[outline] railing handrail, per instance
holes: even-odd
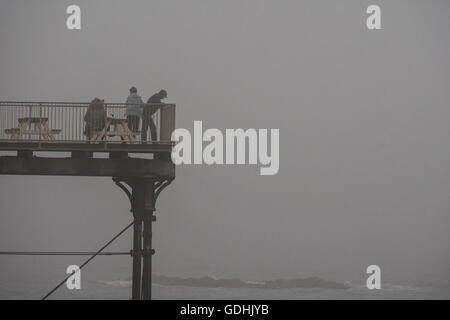
[[[18,101],[0,101],[0,106],[37,106],[35,107],[44,106],[61,107],[61,106],[84,107],[90,106],[91,102],[50,102]],[[106,106],[117,107],[125,107],[128,105],[136,105],[136,103],[127,103],[107,102],[103,102]],[[165,106],[175,106],[175,103],[147,103],[143,102],[142,105]]]
[[[129,103],[103,102],[103,108],[96,108],[98,101],[84,102],[48,102],[26,101],[0,101],[0,140],[15,141],[87,141],[99,143],[104,141],[132,143],[146,142],[148,138],[152,141],[170,142],[172,133],[175,128],[175,104],[157,103],[143,103],[139,105],[140,112],[136,113],[136,103]],[[145,112],[146,106],[150,106],[150,113]],[[131,105],[134,108],[126,108]]]

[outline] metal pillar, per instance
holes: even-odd
[[[157,220],[154,215],[156,199],[160,193],[174,179],[156,178],[144,178],[139,178],[127,179],[113,178],[114,182],[126,193],[130,200],[134,219],[134,226],[133,249],[131,252],[133,257],[132,300],[151,300],[152,292],[152,256],[154,252],[152,245],[152,223]],[[131,191],[126,188],[122,182],[130,185]]]
[[[143,214],[142,218],[144,227],[143,232],[143,249],[142,253],[143,257],[142,282],[142,300],[151,300],[152,271],[152,257],[153,253],[152,240],[152,229],[154,206],[155,203],[154,190],[155,181],[144,181],[140,188],[143,192]]]
[[[141,261],[142,239],[142,220],[135,217],[134,220],[134,225],[133,230],[134,230],[132,255],[133,259],[132,276],[132,300],[141,300]]]

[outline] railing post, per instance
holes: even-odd
[[[42,132],[42,123],[39,123],[39,141],[41,140]],[[39,107],[39,118],[42,119],[42,105],[40,102]],[[40,122],[42,121],[41,119]]]
[[[171,104],[165,106],[160,109],[160,142],[164,142],[168,143],[171,142],[171,137],[172,133],[175,129],[175,105]]]
[[[32,107],[33,106],[29,105],[29,118],[33,117],[32,116]],[[31,140],[31,132],[28,136],[29,140]],[[32,125],[30,121],[29,127],[30,126],[29,128],[30,130]]]

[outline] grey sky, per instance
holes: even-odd
[[[342,281],[364,279],[366,266],[380,264],[385,279],[449,279],[450,263],[450,60],[450,3],[446,1],[235,1],[46,1],[0,0],[0,100],[87,101],[99,96],[107,101],[124,102],[130,86],[134,85],[145,99],[162,88],[168,91],[168,101],[177,104],[177,126],[192,129],[194,120],[202,120],[205,128],[280,128],[280,173],[274,177],[260,176],[256,166],[178,166],[176,182],[162,193],[157,204],[158,222],[154,225],[155,273],[174,275],[219,275],[258,279],[319,276]],[[95,250],[132,219],[126,197],[109,179],[0,176],[0,250]],[[18,265],[18,260],[0,257],[0,274],[11,277],[16,271],[31,275],[33,266],[45,266],[49,263],[35,258],[33,265]],[[65,27],[65,9],[70,4],[80,4],[82,12],[82,31],[68,31]],[[374,2],[382,7],[382,31],[367,31],[365,8]],[[119,272],[131,274],[129,259],[109,260],[102,258],[99,268],[123,264]],[[128,250],[131,245],[131,234],[127,234],[115,247]]]

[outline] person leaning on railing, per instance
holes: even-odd
[[[151,141],[156,141],[157,137],[156,126],[154,122],[152,117],[154,113],[160,109],[162,104],[163,104],[161,100],[167,98],[167,90],[162,90],[157,93],[153,95],[148,99],[147,104],[144,105],[142,119],[143,117],[143,125],[141,135],[141,140],[146,142],[147,138],[147,132],[149,126],[150,128]]]
[[[128,125],[129,129],[133,132],[139,131],[139,126],[140,118],[142,115],[142,106],[143,102],[141,98],[137,93],[137,89],[134,87],[130,87],[130,94],[127,98],[126,103],[126,113]]]
[[[105,126],[106,122],[106,117],[107,115],[105,106],[103,101],[98,98],[94,98],[91,102],[84,117],[84,121],[86,122],[84,133],[87,137],[88,140],[90,140],[94,132],[102,131]]]

